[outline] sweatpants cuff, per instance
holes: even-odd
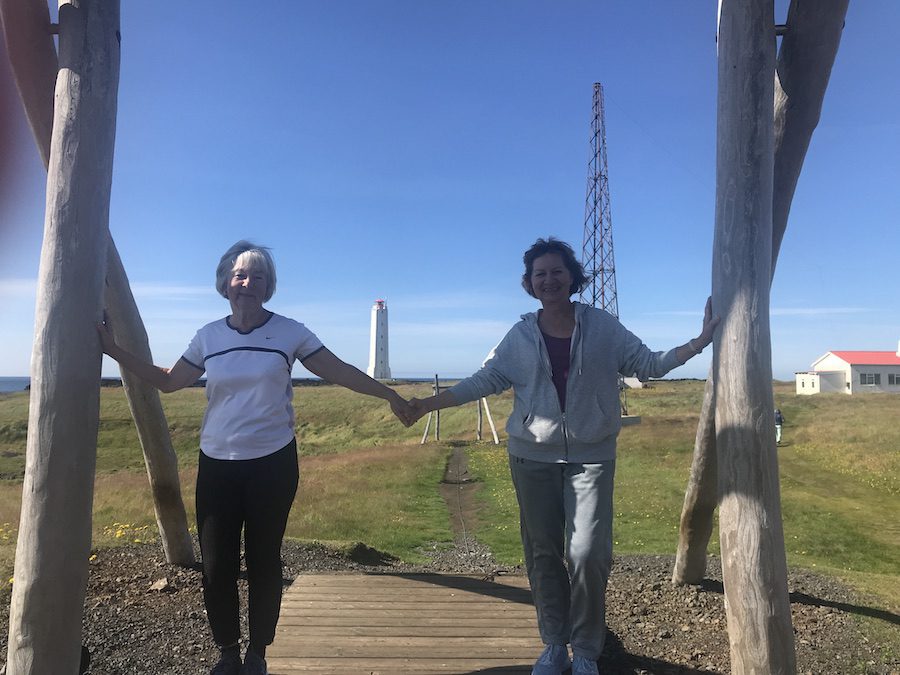
[[[600,653],[594,650],[578,648],[573,646],[572,651],[573,657],[579,657],[594,661],[598,661],[600,657]]]

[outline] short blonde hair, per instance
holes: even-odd
[[[276,286],[276,274],[274,260],[269,249],[245,240],[240,240],[231,246],[222,256],[216,270],[216,289],[220,295],[227,298],[227,288],[233,272],[236,267],[240,266],[248,269],[261,271],[266,275],[267,287],[263,302],[268,301],[274,293]]]

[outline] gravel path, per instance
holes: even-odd
[[[200,572],[165,564],[159,544],[140,544],[100,550],[91,563],[84,619],[84,641],[91,654],[90,675],[160,674],[175,675],[205,675],[218,656],[208,632],[200,590]],[[600,665],[603,674],[651,674],[727,673],[729,660],[719,561],[711,560],[709,578],[702,586],[675,588],[669,583],[673,560],[670,556],[617,556],[608,592],[609,641]],[[800,570],[789,574],[800,673],[814,675],[866,674],[900,675],[900,663],[860,630],[859,616],[868,615],[896,628],[900,617],[872,607],[836,581]],[[342,570],[421,571],[520,575],[523,571],[496,566],[489,552],[474,542],[431,551],[429,564],[422,566],[399,564],[362,545],[345,557],[321,546],[287,541],[282,549],[286,584],[299,574]],[[8,617],[8,596],[0,616],[0,658],[5,657]]]

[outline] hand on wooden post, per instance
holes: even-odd
[[[111,350],[117,347],[116,341],[111,329],[109,321],[105,311],[103,320],[97,324],[97,329],[101,344],[101,349],[103,353],[109,355]]]
[[[712,342],[715,330],[720,322],[720,316],[713,315],[712,304],[712,299],[710,295],[707,300],[705,307],[702,331],[700,335],[692,341],[700,351]]]

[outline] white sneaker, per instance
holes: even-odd
[[[532,675],[561,675],[572,666],[569,659],[568,650],[566,645],[547,645],[532,669]]]
[[[580,656],[575,656],[572,663],[572,675],[599,675],[597,663],[593,660]]]

